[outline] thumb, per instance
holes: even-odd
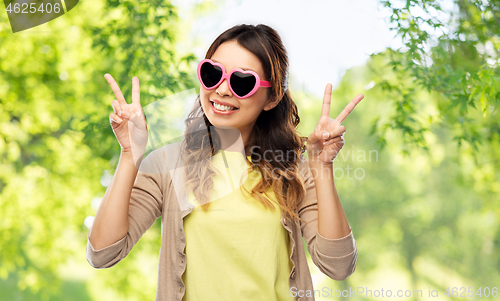
[[[147,130],[147,125],[144,118],[143,117],[142,110],[138,110],[132,114],[129,119],[132,123],[133,122],[136,127],[141,130]]]
[[[308,143],[311,144],[315,143],[322,139],[322,135],[324,131],[320,129],[321,130],[316,130],[312,133],[309,135],[308,139]]]

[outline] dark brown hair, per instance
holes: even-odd
[[[275,208],[272,204],[274,200],[266,193],[271,187],[277,199],[277,204],[287,216],[293,220],[298,218],[297,209],[305,194],[304,182],[300,175],[299,166],[299,158],[305,151],[305,145],[306,137],[300,137],[295,130],[300,121],[296,104],[292,99],[288,87],[288,58],[286,50],[278,33],[271,27],[261,24],[255,26],[242,24],[230,28],[217,37],[207,51],[205,58],[211,58],[219,46],[226,41],[235,41],[258,57],[262,64],[265,78],[271,82],[271,89],[266,89],[271,100],[279,103],[272,109],[267,111],[263,110],[256,120],[248,146],[245,144],[245,151],[251,149],[252,168],[249,172],[256,170],[256,165],[262,176],[262,180],[249,193],[264,204],[268,208]],[[202,110],[200,95],[196,100],[199,105],[191,111],[186,120],[186,138],[183,142],[185,147],[184,151],[188,156],[187,181],[186,185],[193,187],[193,193],[204,209],[208,209],[210,192],[214,188],[211,176],[215,174],[215,170],[208,159],[220,150],[220,139]],[[209,128],[208,133],[197,129]]]

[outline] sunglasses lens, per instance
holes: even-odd
[[[200,72],[200,76],[202,80],[204,85],[208,88],[214,87],[220,80],[221,79],[223,74],[222,70],[219,66],[215,66],[208,62],[205,62],[201,67]]]
[[[253,90],[256,84],[256,79],[254,75],[250,74],[242,73],[237,71],[232,74],[230,80],[231,86],[234,91],[237,95],[241,97],[245,96]]]

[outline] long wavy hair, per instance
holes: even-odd
[[[288,87],[288,55],[279,35],[275,30],[268,26],[261,24],[256,26],[242,24],[230,28],[217,37],[208,50],[205,57],[210,59],[218,47],[224,42],[234,40],[258,57],[263,66],[265,78],[269,78],[271,89],[266,89],[269,97],[274,101],[280,101],[273,109],[261,112],[254,125],[250,140],[245,147],[245,151],[251,149],[249,173],[256,170],[261,174],[262,180],[249,191],[242,184],[241,188],[263,204],[267,208],[275,208],[272,203],[276,203],[286,215],[293,221],[301,220],[298,215],[298,207],[305,195],[304,179],[300,176],[299,165],[299,157],[306,151],[305,142],[308,138],[299,136],[296,129],[300,121],[297,107],[290,94]],[[200,96],[198,94],[194,108],[189,114],[185,121],[186,129],[183,142],[184,152],[187,156],[186,173],[187,180],[185,187],[189,186],[204,210],[209,209],[209,197],[213,187],[212,175],[216,174],[215,168],[208,159],[220,150],[221,139],[204,113],[201,104]],[[267,194],[270,187],[274,192],[277,202]]]

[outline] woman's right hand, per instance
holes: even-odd
[[[114,112],[109,115],[111,125],[114,133],[121,147],[122,153],[127,152],[131,153],[133,156],[134,162],[140,163],[145,152],[148,138],[147,124],[140,103],[140,97],[139,80],[137,77],[133,77],[132,82],[132,101],[131,105],[126,102],[122,93],[116,82],[110,74],[105,74],[105,78],[110,85],[117,99],[111,102]]]

